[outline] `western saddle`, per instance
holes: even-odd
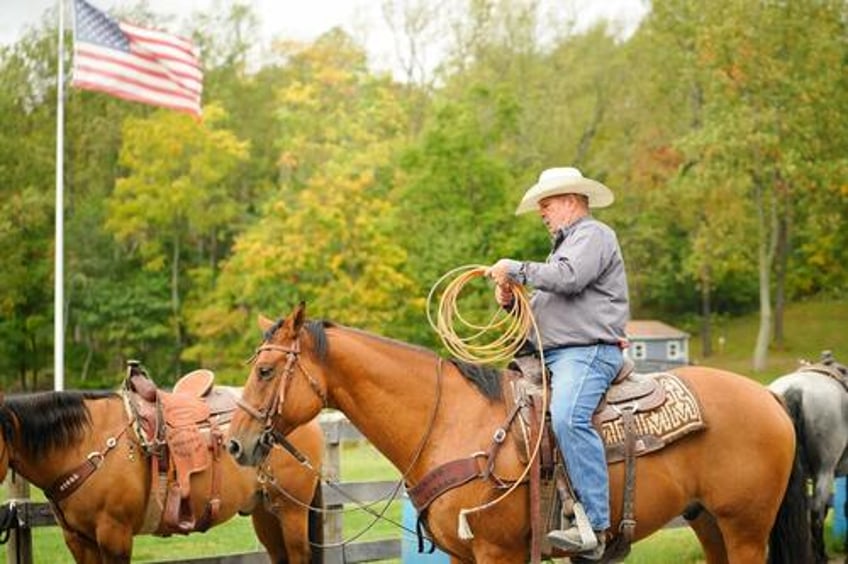
[[[124,399],[140,443],[151,464],[151,492],[148,500],[145,521],[142,531],[164,536],[207,530],[216,520],[220,506],[221,471],[220,462],[223,451],[223,426],[229,423],[236,408],[237,395],[227,387],[213,387],[214,375],[211,371],[203,369],[188,373],[179,380],[171,392],[158,388],[138,361],[130,360],[124,384]],[[211,467],[212,480],[205,510],[202,516],[196,519],[191,506],[191,476]]]

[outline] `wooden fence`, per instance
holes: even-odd
[[[29,501],[29,484],[19,478],[9,488],[10,501],[5,502],[6,509],[14,502],[17,516],[17,526],[11,529],[6,550],[6,562],[10,564],[32,564],[34,550],[31,531],[33,527],[56,526],[55,518],[48,504]],[[343,521],[342,506],[352,499],[365,503],[386,499],[395,488],[397,482],[385,481],[334,483],[334,487],[323,484],[323,496],[325,508],[329,511],[324,515],[324,544],[331,545],[342,543]],[[337,547],[327,547],[324,552],[325,562],[329,564],[354,563],[399,558],[401,554],[401,538],[356,542]],[[322,473],[335,482],[340,474],[341,462],[341,444],[345,441],[362,440],[362,435],[339,413],[327,413],[322,415],[321,424],[325,434],[325,455]],[[183,564],[268,564],[267,552],[261,551],[249,553],[191,559],[179,561]]]

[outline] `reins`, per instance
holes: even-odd
[[[480,265],[465,265],[449,271],[436,282],[429,293],[427,303],[427,316],[431,326],[451,353],[463,361],[479,364],[493,364],[509,360],[521,349],[532,329],[537,338],[537,342],[541,342],[540,333],[532,312],[528,298],[522,286],[516,283],[509,284],[514,298],[509,309],[498,308],[486,324],[473,323],[459,313],[457,303],[463,289],[473,279],[485,276],[487,267]],[[520,475],[506,491],[487,503],[470,508],[461,508],[458,519],[458,537],[466,540],[474,538],[466,516],[492,507],[500,502],[522,485],[539,453],[543,436],[544,418],[540,418],[538,436],[527,464]],[[439,301],[435,321],[431,314],[431,304],[440,287],[451,277],[455,277],[447,283]],[[542,370],[542,403],[547,406],[547,375]],[[470,336],[460,336],[455,329],[456,322],[473,331]],[[484,340],[496,331],[500,333],[492,341]],[[544,367],[544,355],[540,348],[539,353],[541,362]]]

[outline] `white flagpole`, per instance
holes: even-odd
[[[58,0],[59,23],[58,40],[57,110],[56,135],[56,165],[55,172],[56,192],[55,215],[55,251],[54,282],[54,390],[60,391],[64,389],[64,242],[63,234],[64,228],[63,152],[64,88],[64,0]]]

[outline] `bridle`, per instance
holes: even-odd
[[[273,389],[273,393],[263,407],[258,409],[240,398],[237,401],[238,406],[254,419],[263,424],[263,431],[260,437],[260,443],[270,447],[273,443],[279,443],[282,435],[274,430],[274,418],[281,409],[280,400],[282,393],[287,394],[296,373],[298,372],[304,375],[310,387],[321,401],[323,407],[328,407],[328,400],[326,392],[319,383],[306,369],[300,360],[301,352],[300,338],[296,337],[290,347],[268,343],[264,343],[258,347],[248,362],[255,364],[260,353],[270,351],[285,353],[286,361],[280,378],[277,373],[273,376],[277,381]]]

